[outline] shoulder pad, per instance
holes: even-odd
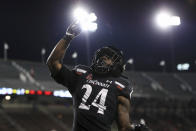
[[[76,65],[73,70],[77,73],[76,74],[80,75],[85,74],[90,71],[92,70],[87,66],[81,65]]]
[[[121,76],[117,79],[115,80],[117,81],[125,85],[125,86],[130,84],[128,77],[124,76]]]
[[[127,97],[125,98],[131,99],[131,95],[133,91],[133,89],[128,79],[126,79],[119,77],[119,79],[116,79],[114,82],[114,83],[119,91],[119,95],[122,96]]]
[[[118,79],[114,81],[114,84],[120,89],[127,88],[125,87],[129,86],[129,82],[127,80],[123,79]]]

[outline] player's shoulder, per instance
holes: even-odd
[[[86,74],[90,72],[91,72],[91,68],[87,66],[83,65],[77,65],[72,69],[78,74]]]
[[[121,76],[116,78],[115,77],[114,83],[118,91],[118,95],[121,96],[123,96],[129,99],[131,99],[131,95],[133,91],[133,87],[132,87],[129,79],[127,79],[129,78],[125,76]]]
[[[127,76],[123,75],[120,76],[115,78],[114,79],[114,84],[121,86],[123,88],[129,86],[130,86],[130,82]]]

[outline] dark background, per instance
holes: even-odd
[[[195,0],[115,0],[83,0],[79,1],[69,0],[2,0],[0,2],[0,57],[3,58],[3,43],[5,42],[9,43],[8,58],[32,61],[41,61],[41,48],[46,48],[46,54],[45,59],[47,58],[50,52],[58,41],[65,33],[67,26],[72,22],[72,12],[76,5],[81,4],[97,15],[98,28],[96,32],[92,33],[83,33],[73,41],[66,55],[66,64],[73,64],[74,62],[70,55],[75,51],[78,52],[78,58],[77,63],[90,65],[91,60],[94,52],[99,48],[106,45],[112,45],[120,49],[124,52],[125,58],[127,61],[130,57],[134,59],[134,69],[141,71],[162,71],[158,63],[162,60],[166,60],[166,71],[172,71],[172,62],[176,64],[187,62],[191,64],[190,71],[196,71],[196,65],[195,63],[196,57],[196,4]],[[168,8],[176,15],[181,16],[181,25],[177,27],[173,27],[169,30],[165,31],[158,29],[155,25],[153,19],[155,15],[161,8]]]

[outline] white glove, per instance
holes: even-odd
[[[66,34],[66,36],[72,39],[79,35],[81,31],[80,23],[78,21],[74,21],[67,29]]]

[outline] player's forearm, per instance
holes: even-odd
[[[130,116],[129,118],[130,112],[129,114],[130,108],[130,100],[125,97],[121,96],[118,96],[118,118],[117,120],[119,131],[134,131],[134,129],[130,123]]]
[[[54,48],[50,55],[49,56],[47,60],[47,64],[50,70],[51,71],[55,69],[53,68],[59,68],[61,67],[56,67],[54,66],[58,66],[61,62],[63,59],[65,55],[65,53],[70,43],[71,39],[67,37],[62,39],[61,39]]]
[[[47,63],[48,66],[51,73],[55,73],[59,71],[60,70],[62,66],[61,62],[64,57],[67,47],[68,49],[69,44],[72,39],[80,34],[81,30],[79,23],[76,21],[74,22],[67,28],[66,35],[64,38],[59,41],[53,50],[48,58]]]

